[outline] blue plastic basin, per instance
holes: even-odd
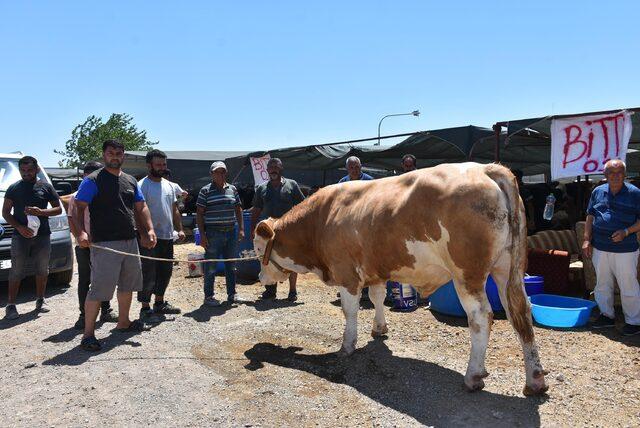
[[[554,327],[568,328],[584,326],[588,322],[592,309],[596,306],[595,302],[589,300],[548,294],[537,294],[530,297],[533,318],[538,323],[545,326]]]
[[[541,276],[525,276],[524,281],[525,289],[527,296],[531,296],[544,293],[544,278]]]

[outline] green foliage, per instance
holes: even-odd
[[[99,160],[102,156],[102,143],[108,139],[116,139],[123,143],[127,151],[138,150],[150,150],[157,142],[149,141],[145,131],[139,131],[133,123],[133,118],[127,114],[117,114],[113,113],[105,124],[101,118],[92,115],[88,117],[85,122],[75,127],[72,131],[71,138],[66,141],[64,150],[53,150],[64,157],[59,163],[60,167],[69,168],[81,167],[84,163],[90,160]]]

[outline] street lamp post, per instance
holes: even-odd
[[[395,114],[391,114],[383,116],[380,120],[378,126],[378,140],[376,144],[374,145],[380,145],[380,131],[382,122],[385,118],[395,116],[407,116],[405,115],[419,116],[420,114],[419,110],[415,110],[409,113]]]

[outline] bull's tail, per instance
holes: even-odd
[[[524,206],[519,194],[516,177],[506,168],[500,165],[494,164],[486,166],[486,174],[498,184],[507,201],[509,225],[510,264],[505,296],[507,302],[503,302],[513,326],[519,334],[522,340],[527,343],[533,340],[533,331],[530,312],[530,306],[525,293],[523,280],[526,262],[526,220]]]

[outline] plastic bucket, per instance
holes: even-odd
[[[583,299],[547,294],[537,294],[529,298],[531,303],[532,315],[535,321],[540,324],[551,327],[571,328],[584,326],[588,321],[592,310],[597,304],[592,301]]]
[[[187,256],[189,272],[189,277],[198,277],[203,275],[203,271],[202,267],[203,263],[196,263],[195,261],[204,259],[204,254],[200,253],[189,253]]]
[[[541,276],[530,276],[526,275],[524,279],[525,289],[527,296],[531,296],[544,293],[544,278]]]
[[[237,277],[244,281],[256,281],[258,278],[260,270],[260,260],[252,260],[250,261],[244,261],[236,263]],[[238,247],[239,253],[239,257],[243,257],[247,253],[253,251],[253,242],[251,239],[251,212],[246,210],[243,214],[244,229],[245,233],[245,238],[239,242]]]
[[[418,308],[418,292],[410,285],[392,281],[388,281],[387,286],[391,288],[393,299],[394,309],[403,312],[409,312]]]

